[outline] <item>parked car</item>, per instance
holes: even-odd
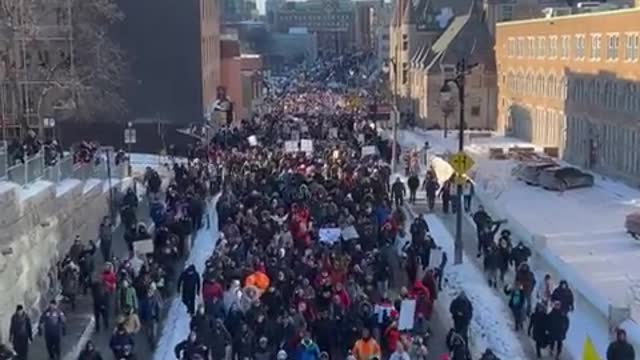
[[[544,188],[548,190],[562,191],[572,189],[584,187],[591,187],[594,183],[594,177],[590,174],[584,172],[574,167],[552,167],[543,170],[538,178],[539,184]]]
[[[557,167],[557,164],[550,162],[538,162],[534,163],[523,163],[519,165],[514,169],[513,174],[517,179],[524,182],[529,185],[536,186],[540,185],[539,181],[539,177],[542,172],[546,169],[554,167]]]

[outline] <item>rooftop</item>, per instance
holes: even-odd
[[[546,18],[543,17],[539,18],[523,20],[513,21],[500,22],[495,25],[498,27],[502,27],[515,26],[536,23],[544,23],[546,22],[551,23],[559,21],[568,21],[585,18],[596,17],[609,16],[624,15],[637,12],[640,12],[640,7],[635,8],[619,9],[608,11],[602,11],[587,13],[573,14],[569,15]]]

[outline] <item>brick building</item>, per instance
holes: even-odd
[[[302,2],[290,1],[280,5],[277,9],[273,10],[273,30],[282,33],[287,33],[293,28],[306,28],[308,32],[316,34],[318,49],[325,52],[342,53],[348,52],[356,45],[355,34],[355,7],[353,2],[346,0],[309,0]]]
[[[141,0],[133,1],[121,0],[120,5],[125,15],[125,19],[119,30],[120,42],[133,60],[133,71],[134,81],[129,89],[130,97],[130,113],[133,118],[161,119],[176,123],[187,124],[203,120],[215,101],[220,79],[220,6],[217,0],[189,0],[180,2],[180,7],[173,0]]]
[[[589,169],[640,183],[640,128],[638,120],[640,109],[640,8],[574,15],[551,18],[499,23],[496,29],[496,53],[498,74],[498,128],[512,135],[540,145],[558,147],[562,158]]]

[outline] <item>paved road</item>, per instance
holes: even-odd
[[[72,311],[69,305],[62,303],[61,308],[65,313],[67,320],[67,334],[62,340],[62,348],[63,360],[76,360],[70,358],[70,354],[87,328],[93,316],[93,304],[90,292],[86,295],[82,295],[78,297],[76,310]],[[111,314],[112,318],[110,323],[110,327],[108,331],[103,330],[93,334],[92,339],[102,354],[107,359],[111,357],[111,353],[108,346],[112,329],[115,322],[115,314]],[[128,257],[128,249],[123,237],[125,228],[121,225],[114,229],[112,249],[114,255],[119,258],[123,258]],[[29,358],[31,360],[47,360],[48,356],[43,337],[36,337],[31,347]],[[136,353],[143,359],[150,359],[151,349],[141,336],[136,337]],[[138,209],[138,219],[148,219],[149,209],[146,199],[140,202]],[[102,272],[104,261],[98,248],[94,257],[95,268],[96,273]],[[98,229],[95,230],[97,235]]]

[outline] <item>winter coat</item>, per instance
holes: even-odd
[[[33,335],[30,318],[24,313],[20,315],[16,314],[12,315],[10,324],[9,335],[12,344],[16,352],[23,353],[28,349],[29,342],[33,340]]]
[[[515,264],[516,269],[517,268],[523,263],[527,261],[532,254],[530,249],[522,243],[520,243],[516,246],[512,250],[511,256]]]
[[[110,348],[114,353],[119,354],[123,352],[125,348],[133,349],[135,344],[134,339],[132,335],[125,332],[121,333],[117,332],[112,335],[109,344]]]
[[[561,307],[562,311],[566,313],[574,310],[574,299],[572,291],[568,288],[562,289],[563,281],[561,281],[559,286],[554,290],[551,296],[552,302],[558,301],[561,303]],[[563,283],[566,284],[566,282]]]
[[[274,356],[274,353],[267,348],[268,349],[260,349],[253,353],[253,360],[272,360]]]
[[[102,282],[105,286],[108,292],[113,294],[116,290],[117,278],[115,272],[106,270],[104,270],[101,275],[101,280]]]
[[[361,339],[357,340],[353,348],[352,352],[357,360],[371,360],[375,357],[380,359],[382,353],[380,347],[377,342],[374,338],[371,338],[367,340]]]
[[[91,351],[84,349],[80,354],[78,358],[78,360],[103,360],[103,359],[100,353],[96,350],[95,349]]]
[[[193,360],[197,359],[200,357],[203,359],[207,359],[207,357],[209,350],[207,346],[203,344],[198,341],[193,342],[188,339],[181,342],[174,348],[174,352],[176,359]]]
[[[295,360],[318,360],[320,356],[320,350],[318,346],[315,342],[311,341],[305,345],[304,341],[301,341],[298,345],[296,349]]]
[[[471,303],[467,297],[458,296],[451,302],[449,311],[453,317],[462,320],[467,323],[469,323],[472,317],[473,313],[473,308]]]
[[[141,328],[140,320],[137,314],[133,313],[127,315],[121,315],[117,318],[116,322],[119,324],[123,324],[128,334],[135,334],[139,332]]]
[[[48,309],[40,316],[39,326],[39,330],[44,331],[45,337],[59,337],[65,334],[65,317],[63,312],[57,309]]]
[[[146,323],[154,321],[159,321],[161,313],[161,300],[158,295],[154,295],[150,296],[147,295],[142,297],[139,301],[139,317],[142,323]]]
[[[408,178],[407,183],[409,189],[413,191],[418,189],[420,182],[420,181],[418,177],[419,176],[413,175]]]
[[[513,289],[510,293],[510,298],[508,304],[511,309],[515,311],[518,310],[522,309],[522,308],[524,304],[524,296],[525,296],[523,291],[519,289]]]
[[[194,265],[191,265],[180,275],[177,286],[178,292],[182,291],[182,298],[194,298],[200,291],[200,276],[196,270]]]
[[[607,360],[635,360],[635,352],[633,346],[626,341],[621,341],[617,340],[610,343],[607,349]]]
[[[411,358],[407,352],[404,352],[400,353],[395,351],[390,355],[389,360],[413,360],[415,359]]]
[[[534,274],[528,268],[528,266],[522,265],[518,270],[516,274],[515,282],[523,286],[523,292],[528,295],[532,294],[536,282]]]
[[[394,182],[391,189],[394,196],[395,197],[400,198],[405,196],[406,190],[405,186],[401,181],[398,181]]]
[[[547,319],[549,338],[552,341],[561,341],[565,339],[569,326],[569,318],[562,310],[554,309],[547,315]]]
[[[204,280],[202,287],[202,297],[204,302],[211,302],[217,298],[222,298],[224,294],[224,291],[221,285],[217,282],[209,280]]]
[[[138,298],[135,289],[131,286],[126,287],[122,287],[118,289],[116,296],[117,305],[119,310],[121,310],[128,306],[135,312],[139,311],[138,310]]]
[[[547,320],[547,316],[546,309],[542,307],[541,311],[537,310],[531,315],[528,328],[528,334],[533,338],[535,342],[540,344],[544,346],[548,341]]]

